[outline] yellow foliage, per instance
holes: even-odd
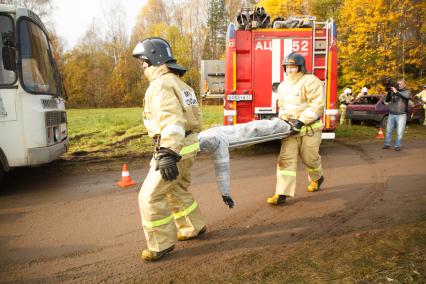
[[[264,7],[266,12],[270,15],[272,20],[280,16],[286,18],[290,16],[304,15],[308,14],[307,6],[309,1],[303,0],[262,0],[257,3],[256,7]]]
[[[370,87],[371,92],[375,93],[384,92],[381,79],[385,77],[415,79],[419,75],[409,70],[421,70],[425,52],[425,48],[421,41],[421,37],[416,35],[421,29],[413,19],[426,11],[426,5],[424,1],[403,0],[399,1],[379,0],[374,1],[366,0],[345,0],[341,8],[339,22],[343,24],[338,26],[339,67],[341,76],[340,81],[341,85],[350,86],[356,90],[366,86]]]

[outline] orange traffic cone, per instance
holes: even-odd
[[[376,137],[378,139],[384,139],[385,137],[383,133],[383,129],[381,128],[380,127],[378,133]]]
[[[122,177],[121,181],[117,182],[116,184],[121,187],[123,187],[132,186],[136,184],[136,182],[132,180],[129,173],[128,166],[127,164],[123,164],[122,173]]]

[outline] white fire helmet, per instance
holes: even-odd
[[[345,94],[351,94],[352,93],[350,88],[346,88],[344,91]]]
[[[368,93],[368,91],[367,87],[363,87],[361,91],[363,93]]]

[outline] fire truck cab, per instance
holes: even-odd
[[[277,104],[278,94],[273,91],[272,84],[285,81],[285,75],[281,64],[285,56],[292,52],[298,52],[305,57],[307,70],[319,78],[324,83],[325,105],[323,120],[325,127],[322,134],[323,139],[334,139],[338,113],[336,104],[337,88],[337,54],[335,22],[331,19],[324,22],[318,22],[315,17],[291,17],[296,24],[288,26],[289,21],[274,21],[272,28],[237,28],[233,22],[228,26],[226,44],[226,63],[224,109],[224,125],[230,125],[249,122],[253,120],[266,119],[278,115],[278,108]]]

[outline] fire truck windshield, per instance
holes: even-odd
[[[29,19],[23,19],[19,24],[20,53],[21,63],[21,76],[23,88],[29,93],[38,94],[46,94],[57,95],[58,91],[57,77],[55,73],[57,69],[55,68],[51,54],[50,47],[47,36],[40,27]]]

